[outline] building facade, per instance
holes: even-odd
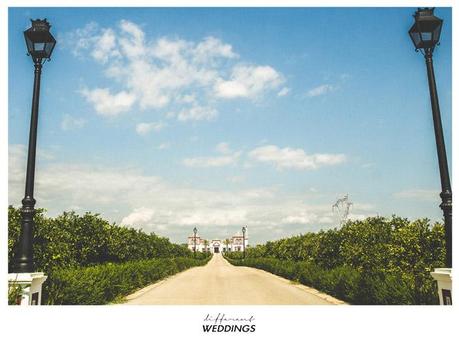
[[[194,240],[194,236],[188,237],[188,248],[192,251],[194,251],[195,245],[197,251],[203,252],[207,251],[212,253],[221,253],[235,251],[244,251],[244,244],[247,249],[248,244],[248,237],[246,232],[245,239],[245,245],[243,241],[244,239],[243,234],[239,232],[230,238],[226,239],[214,239],[210,240],[199,237],[201,236],[196,236],[196,245]]]

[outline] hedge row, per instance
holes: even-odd
[[[396,296],[399,300],[393,304],[438,304],[437,286],[429,273],[435,268],[444,267],[445,254],[444,225],[437,222],[432,224],[428,219],[411,220],[395,216],[388,218],[378,216],[360,220],[346,222],[340,230],[336,228],[289,237],[247,248],[245,257],[254,259],[265,258],[280,260],[284,265],[297,262],[305,262],[315,269],[324,271],[322,279],[335,272],[343,273],[353,279],[356,273],[362,278],[359,284],[365,284],[366,288],[358,289],[362,299],[349,295],[354,303],[364,303],[385,304],[394,302],[391,298],[384,298],[384,292],[389,296]],[[226,255],[232,259],[242,258],[242,253],[233,252]],[[400,294],[391,294],[388,289],[393,289]],[[323,285],[323,288],[333,288],[333,285]]]
[[[191,258],[156,259],[133,261],[119,264],[109,263],[86,267],[68,268],[55,270],[44,284],[44,293],[43,304],[56,305],[98,305],[109,303],[125,296],[140,288],[191,267],[205,265],[211,257],[197,259]]]
[[[403,278],[388,274],[380,273],[362,273],[349,266],[341,266],[331,269],[324,269],[310,262],[298,262],[268,258],[231,259],[227,257],[227,260],[232,264],[238,266],[247,266],[261,269],[291,280],[296,281],[321,291],[351,304],[395,305],[406,304],[416,304],[415,292],[411,291],[407,283]],[[437,304],[437,296],[432,296],[430,304]],[[432,279],[432,286],[434,286]]]
[[[111,262],[118,263],[155,258],[176,257],[192,257],[191,251],[185,246],[172,243],[166,238],[157,236],[153,233],[147,233],[140,230],[111,223],[101,217],[97,214],[87,213],[79,215],[74,212],[66,212],[54,218],[46,217],[43,209],[38,209],[35,216],[34,245],[34,255],[35,269],[49,273],[58,268],[63,268],[94,265]],[[8,211],[8,259],[10,270],[19,238],[21,216],[20,209],[9,206]]]

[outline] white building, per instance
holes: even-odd
[[[241,232],[237,232],[235,235],[230,238],[226,239],[217,239],[207,240],[200,237],[196,235],[196,250],[201,252],[208,251],[212,253],[219,253],[229,251],[244,251],[243,235]],[[190,236],[188,239],[188,248],[193,252],[195,247],[194,236]],[[246,231],[245,238],[245,247],[249,246],[248,245],[248,237]]]

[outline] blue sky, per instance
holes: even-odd
[[[51,217],[67,210],[98,212],[111,221],[134,226],[183,242],[195,224],[205,238],[225,238],[247,224],[253,243],[336,226],[338,221],[330,206],[347,193],[352,201],[351,218],[356,219],[379,214],[440,220],[439,198],[440,186],[424,60],[420,53],[416,53],[407,34],[415,8],[251,8],[214,9],[94,8],[9,8],[9,203],[18,207],[23,196],[24,179],[33,72],[32,61],[26,56],[22,32],[28,27],[30,18],[48,18],[58,43],[51,60],[43,69],[35,195],[38,207],[45,207]],[[434,61],[448,156],[451,163],[451,10],[438,7],[435,14],[444,19],[441,44],[435,51]]]

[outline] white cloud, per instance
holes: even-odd
[[[439,195],[439,191],[438,190],[416,189],[408,189],[410,190],[406,190],[398,192],[393,194],[393,196],[397,198],[408,199],[412,199],[426,201],[431,201],[438,200]]]
[[[165,112],[176,111],[175,117],[181,121],[206,120],[214,119],[218,115],[216,108],[218,98],[244,98],[255,99],[267,92],[276,90],[284,81],[283,76],[271,66],[234,64],[240,58],[231,45],[211,36],[195,42],[178,38],[162,37],[150,39],[139,25],[122,19],[117,27],[102,28],[94,22],[68,34],[75,45],[65,45],[79,56],[89,56],[102,65],[105,76],[115,82],[115,86],[122,88],[117,93],[112,89],[97,87],[93,89],[86,89],[82,94],[94,107],[97,113],[106,116],[114,116],[132,109],[137,105],[141,110],[171,107]]]
[[[290,89],[286,87],[283,87],[277,94],[277,96],[282,97],[282,96],[286,96],[290,91]]]
[[[195,94],[185,94],[182,96],[178,96],[177,101],[178,99],[178,102],[190,104],[195,104],[197,103],[196,96]]]
[[[82,118],[75,117],[68,114],[64,114],[61,123],[61,129],[65,131],[68,131],[82,128],[86,124],[86,120]]]
[[[294,149],[289,147],[283,148],[273,145],[266,145],[254,149],[248,154],[252,159],[259,162],[272,163],[280,170],[285,169],[316,169],[323,166],[335,165],[340,164],[346,161],[346,158],[344,154],[307,154],[301,149]]]
[[[109,89],[105,88],[96,88],[92,90],[84,89],[80,92],[85,98],[89,102],[93,104],[97,113],[103,116],[109,117],[118,115],[120,113],[130,110],[136,99],[134,94],[121,91],[115,94],[111,94]]]
[[[100,28],[98,24],[94,22],[92,22],[85,25],[85,26],[67,34],[63,39],[59,39],[59,41],[63,42],[63,46],[69,49],[75,56],[82,57],[86,55],[89,51],[89,55],[97,61],[103,64],[107,62],[108,60],[120,57],[120,54],[117,46],[115,32],[110,28]]]
[[[288,216],[282,219],[283,224],[284,223],[293,223],[304,224],[308,224],[312,222],[316,222],[317,220],[317,215],[308,213],[307,212],[300,215],[296,215]]]
[[[131,213],[125,217],[121,220],[121,225],[133,226],[140,225],[141,225],[148,222],[152,219],[154,214],[154,210],[149,208],[141,207],[142,208],[137,208]]]
[[[222,41],[214,37],[207,37],[201,42],[197,45],[194,51],[194,58],[197,62],[201,63],[212,62],[217,58],[225,58],[229,59],[236,58],[239,56],[233,52],[232,45],[223,43]]]
[[[323,84],[308,91],[307,94],[308,97],[313,97],[320,96],[335,90],[336,88],[336,87],[329,84]]]
[[[231,152],[233,151],[229,148],[229,144],[224,142],[217,144],[215,150],[222,155],[218,156],[204,157],[185,158],[182,163],[188,167],[198,168],[217,167],[233,165],[237,162],[242,153],[241,151]]]
[[[240,183],[244,181],[245,179],[245,177],[240,175],[236,176],[232,176],[227,178],[227,182],[228,181],[232,183]]]
[[[230,190],[226,187],[212,190],[180,184],[175,184],[133,168],[109,167],[102,164],[96,165],[69,163],[60,163],[52,160],[37,166],[35,196],[37,200],[37,208],[47,208],[49,216],[55,216],[66,210],[74,209],[81,213],[88,211],[99,213],[111,222],[119,222],[149,231],[159,232],[177,242],[185,242],[187,235],[195,224],[199,226],[203,236],[224,238],[228,234],[244,225],[248,225],[252,241],[278,238],[301,233],[311,229],[327,228],[333,225],[330,223],[332,198],[325,199],[325,204],[320,203],[319,197],[308,197],[311,203],[306,203],[304,196],[284,193],[272,188],[249,187],[243,190]],[[23,196],[26,153],[26,148],[22,145],[10,145],[9,150],[9,203],[18,207]],[[355,215],[366,214],[357,211]]]
[[[161,143],[157,148],[160,150],[164,150],[170,148],[171,144],[168,142],[164,142],[166,143]]]
[[[183,160],[183,164],[188,167],[199,167],[203,168],[208,167],[219,167],[223,166],[232,165],[236,162],[239,155],[235,153],[234,155],[230,155],[211,157],[206,157],[186,158]]]
[[[245,98],[255,98],[265,91],[270,89],[274,89],[284,82],[282,76],[270,66],[250,66],[238,65],[233,68],[231,76],[229,80],[220,79],[215,85],[215,92],[217,97],[226,98],[228,99],[240,97]]]
[[[216,151],[223,154],[227,154],[231,153],[231,149],[229,148],[229,144],[225,142],[220,142],[216,147]]]
[[[116,47],[116,40],[114,31],[111,29],[103,29],[100,36],[95,36],[94,48],[91,52],[92,57],[98,61],[104,63],[106,63],[109,59],[118,57],[120,56],[119,52]]]
[[[76,205],[87,210],[91,210],[105,204],[112,204],[116,202],[114,196],[119,198],[119,203],[126,203],[127,198],[121,194],[125,193],[141,191],[141,187],[158,190],[160,182],[158,177],[144,176],[136,170],[130,169],[107,169],[100,166],[81,164],[67,164],[48,161],[43,165],[38,165],[35,180],[35,196],[39,206],[54,210],[54,206],[61,211]],[[25,172],[26,150],[22,145],[10,146],[9,163],[10,204],[16,205],[23,195],[23,188]],[[38,162],[42,159],[38,156]],[[138,203],[137,207],[142,206]]]
[[[147,52],[145,48],[144,33],[139,26],[129,21],[125,20],[121,20],[119,26],[121,30],[122,35],[119,39],[119,43],[123,54],[129,58],[134,59],[143,56]]]
[[[13,184],[20,184],[24,182],[25,178],[26,163],[27,153],[26,147],[23,145],[8,145],[8,174],[9,182]],[[12,189],[10,188],[8,192],[11,194]],[[19,193],[23,193],[20,190]]]
[[[160,131],[168,125],[162,122],[151,122],[149,123],[140,123],[136,125],[136,132],[140,135],[145,135],[147,134],[151,131],[159,132]]]
[[[158,39],[152,49],[152,54],[157,58],[166,61],[175,63],[184,61],[184,57],[183,55],[185,51],[191,48],[191,43],[180,39],[172,40],[165,37],[161,37],[163,38]]]
[[[325,216],[320,217],[318,220],[319,223],[326,224],[330,225],[331,224],[336,222],[336,218],[335,220],[331,217],[327,215],[323,215]]]
[[[185,109],[184,109],[178,113],[177,117],[179,121],[198,121],[205,120],[209,121],[215,119],[217,115],[217,111],[213,108],[210,107],[194,106],[193,107]]]
[[[79,57],[83,57],[85,50],[93,47],[96,43],[99,37],[100,29],[97,23],[91,22],[82,27],[75,30],[67,34],[64,39],[59,39],[59,41],[63,41],[64,46],[69,49],[72,54]]]

